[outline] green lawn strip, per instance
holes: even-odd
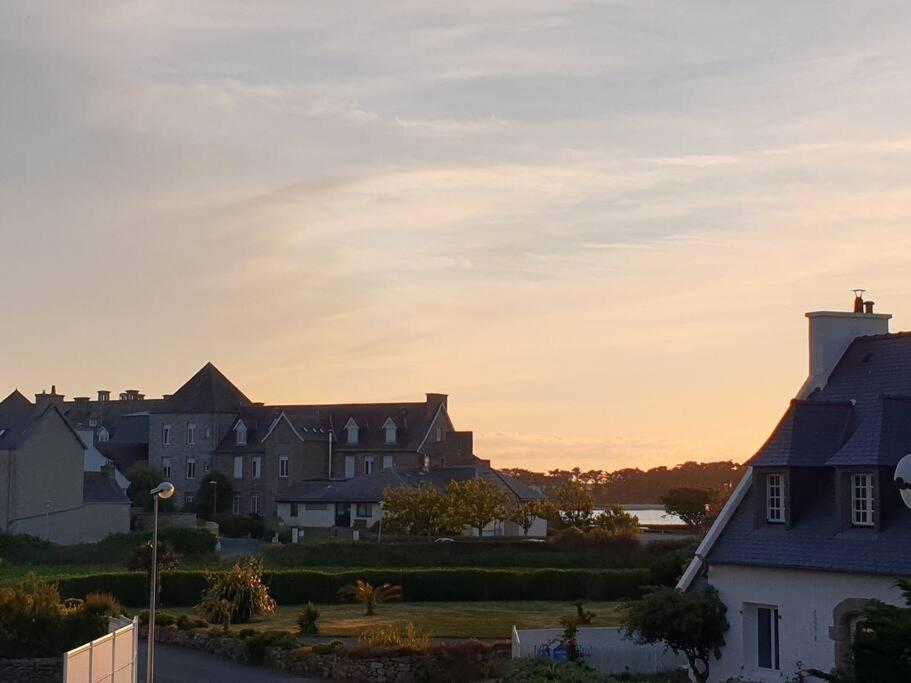
[[[377,615],[370,617],[364,616],[364,607],[359,604],[324,604],[318,606],[321,612],[319,623],[321,636],[357,636],[368,628],[388,623],[403,627],[410,622],[419,630],[435,637],[482,638],[510,638],[512,625],[522,628],[560,628],[560,617],[575,615],[575,605],[561,601],[523,601],[519,602],[458,602],[387,603],[377,606]],[[278,607],[273,615],[233,628],[273,629],[297,631],[296,619],[304,606],[298,605],[286,605]],[[617,626],[619,619],[616,602],[585,602],[585,609],[597,614],[591,626]],[[200,616],[193,608],[161,608],[165,612],[178,616],[183,613],[195,618]]]

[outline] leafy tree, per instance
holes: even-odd
[[[703,528],[706,523],[709,506],[716,497],[716,493],[710,489],[682,487],[671,489],[660,499],[668,513],[678,516],[688,526],[695,529]]]
[[[546,519],[554,516],[553,505],[544,500],[532,500],[519,502],[508,510],[507,518],[519,526],[523,531],[524,536],[528,536],[529,530],[537,518]]]
[[[172,544],[167,541],[159,541],[156,556],[156,562],[158,570],[156,574],[156,604],[161,591],[161,578],[163,573],[177,568],[181,557],[175,550]],[[134,571],[144,571],[151,581],[152,549],[152,543],[150,539],[148,542],[136,546],[127,559],[127,568]]]
[[[692,676],[700,683],[708,682],[711,655],[720,660],[721,650],[725,643],[724,634],[729,626],[726,616],[726,608],[713,587],[684,593],[673,588],[655,588],[639,601],[628,602],[623,609],[623,624],[627,637],[641,644],[663,643],[676,654],[683,653],[687,658]]]
[[[203,592],[201,602],[197,607],[208,621],[215,623],[221,623],[227,628],[229,623],[248,623],[253,617],[265,614],[270,614],[275,610],[276,604],[269,594],[268,587],[262,583],[263,566],[259,560],[251,557],[242,564],[238,562],[226,573],[206,573],[208,586]]]
[[[852,663],[854,678],[859,683],[878,681],[911,681],[911,580],[901,579],[896,582],[908,606],[904,607],[889,605],[877,600],[871,601],[863,611],[861,624],[856,634],[852,649]]]
[[[210,517],[214,514],[231,512],[233,502],[233,488],[229,480],[221,472],[211,471],[201,481],[196,497],[196,510],[203,516]]]
[[[508,498],[505,492],[484,479],[470,479],[463,481],[452,481],[447,488],[446,494],[449,502],[448,516],[454,525],[465,526],[470,526],[477,530],[479,538],[483,535],[483,530],[489,523],[506,518]]]
[[[594,499],[591,493],[580,483],[576,481],[567,481],[558,486],[554,492],[553,501],[560,513],[562,519],[567,525],[583,529],[590,526],[593,513]]]
[[[130,483],[127,493],[134,506],[139,507],[146,511],[151,511],[153,507],[153,501],[150,491],[159,485],[164,479],[162,472],[142,462],[136,462],[129,468],[125,474]],[[159,511],[168,512],[175,510],[172,498],[159,501]]]
[[[385,489],[382,505],[384,512],[384,523],[395,529],[399,529],[410,535],[430,537],[434,535],[453,533],[457,533],[462,529],[453,524],[449,512],[449,500],[432,487],[425,485],[415,489],[403,487]]]
[[[378,588],[374,588],[371,584],[359,579],[355,584],[342,587],[339,591],[339,596],[350,596],[357,602],[364,603],[366,610],[366,616],[373,616],[375,613],[375,608],[376,604],[401,600],[402,590],[401,586],[397,586],[386,583]]]
[[[594,526],[614,534],[635,534],[639,527],[637,517],[628,513],[620,505],[613,505],[605,507],[607,508],[592,519]]]

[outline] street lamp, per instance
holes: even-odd
[[[153,526],[151,572],[150,601],[148,629],[147,666],[147,683],[153,683],[154,679],[153,665],[154,661],[153,655],[155,628],[155,615],[157,592],[157,561],[158,517],[159,499],[169,499],[175,493],[175,487],[169,482],[163,482],[149,492],[153,498]]]
[[[217,489],[218,481],[215,479],[211,479],[210,484],[214,487],[213,494],[213,519],[217,514]]]

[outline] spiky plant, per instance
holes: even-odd
[[[375,606],[381,603],[399,601],[402,597],[402,587],[385,583],[377,588],[362,580],[358,580],[355,584],[342,587],[339,591],[339,595],[353,598],[356,602],[363,603],[366,609],[366,615],[371,616],[375,614]]]

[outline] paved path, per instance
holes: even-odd
[[[245,683],[249,681],[261,681],[273,683],[321,683],[320,679],[298,677],[293,675],[265,668],[248,666],[228,659],[185,648],[156,644],[155,653],[155,683]],[[140,642],[140,663],[138,681],[145,682],[146,649],[145,642]]]
[[[220,547],[218,555],[225,558],[240,557],[248,556],[256,554],[261,548],[263,544],[262,540],[252,539],[235,539],[222,537],[219,539]]]

